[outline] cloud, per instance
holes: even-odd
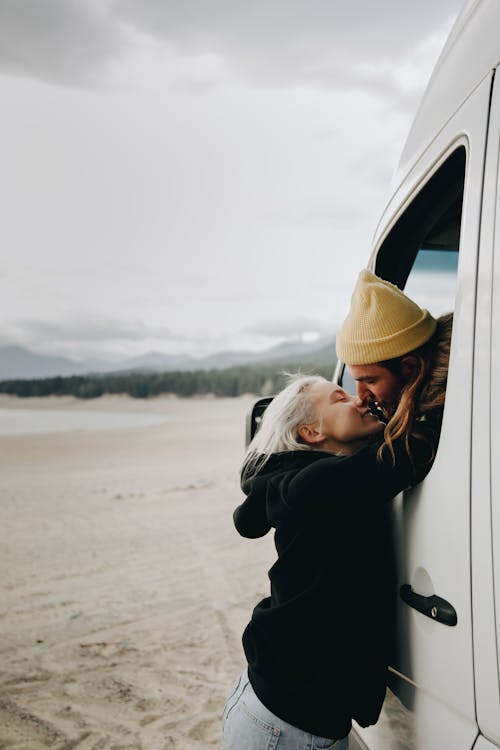
[[[124,321],[109,317],[100,316],[92,320],[73,319],[60,323],[49,321],[22,319],[10,324],[3,324],[0,336],[6,342],[12,340],[22,341],[26,345],[34,345],[43,346],[48,343],[103,343],[112,341],[133,342],[141,342],[145,339],[150,338],[162,339],[166,341],[180,339],[164,326],[153,326],[137,321]]]
[[[165,326],[150,324],[137,320],[120,320],[114,317],[96,315],[93,319],[77,317],[61,322],[50,320],[43,321],[23,318],[10,322],[3,322],[0,326],[0,345],[18,345],[40,354],[66,356],[78,361],[96,357],[111,362],[130,356],[139,356],[151,351],[176,354],[180,353],[191,354],[195,348],[192,341],[181,334],[177,335]]]
[[[340,4],[331,0],[315,0],[305,3],[301,0],[256,0],[252,3],[230,0],[218,0],[208,3],[204,0],[170,0],[166,3],[155,0],[116,0],[110,11],[115,17],[156,38],[168,41],[182,54],[196,55],[212,53],[221,57],[246,80],[260,86],[281,86],[330,87],[350,89],[354,86],[370,91],[404,92],[409,83],[404,70],[398,70],[398,63],[413,56],[425,40],[441,31],[438,49],[460,6],[457,0],[443,0],[438,4],[428,0],[418,3],[398,3],[391,0],[376,3],[366,0]]]
[[[77,360],[86,357],[100,357],[111,360],[124,356],[140,355],[150,351],[201,356],[228,350],[262,350],[290,339],[312,340],[331,333],[331,327],[322,322],[303,316],[293,316],[289,318],[262,320],[258,323],[234,331],[204,333],[200,332],[187,336],[175,333],[165,326],[157,326],[137,321],[124,321],[108,316],[96,316],[94,320],[76,318],[63,322],[20,319],[9,323],[4,321],[0,328],[0,345],[16,344],[42,354],[60,354]]]
[[[323,334],[329,332],[329,328],[325,326],[324,322],[320,322],[304,316],[291,316],[280,319],[271,319],[246,327],[243,332],[272,338],[294,338],[304,334],[313,333]]]
[[[3,0],[0,4],[0,69],[5,73],[27,76],[51,82],[84,85],[94,85],[102,79],[102,70],[108,61],[124,55],[131,44],[130,32],[118,21],[108,15],[105,3],[90,2],[86,0]]]
[[[335,326],[343,318],[357,270],[369,256],[370,238],[418,93],[459,0],[415,6],[392,2],[342,4],[333,0],[246,2],[148,0],[1,0],[0,5],[0,68],[2,93],[4,138],[1,242],[7,265],[1,280],[2,332],[22,344],[68,354],[111,352],[141,353],[148,349],[207,352],[222,348],[261,345],[294,332],[274,319],[288,313]],[[241,329],[258,319],[271,322],[246,333]]]
[[[399,99],[399,106],[413,105],[412,88],[422,88],[444,36],[460,6],[458,0],[442,0],[438,5],[429,0],[416,4],[366,0],[340,4],[331,0],[282,0],[249,2],[230,0],[167,0],[98,0],[3,0],[0,6],[0,70],[68,84],[101,85],[115,62],[124,63],[148,47],[145,41],[149,37],[153,50],[158,43],[165,49],[166,85],[175,85],[175,79],[191,91],[231,76],[258,87],[290,87],[350,89],[356,87],[374,95]],[[437,36],[438,40],[427,61],[419,58],[419,51]],[[417,62],[410,71],[407,61],[417,58]]]

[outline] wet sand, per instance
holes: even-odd
[[[220,716],[227,691],[244,662],[240,639],[254,603],[267,592],[267,570],[273,557],[271,536],[261,540],[242,540],[232,528],[232,511],[241,499],[237,474],[243,448],[245,414],[251,399],[157,399],[145,402],[116,396],[85,402],[58,398],[18,400],[1,396],[0,408],[108,410],[161,413],[171,418],[166,423],[118,430],[78,431],[0,437],[0,495],[1,551],[0,641],[2,672],[0,679],[0,749],[5,750],[133,750],[185,750],[220,747]]]

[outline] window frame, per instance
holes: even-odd
[[[399,262],[396,272],[384,274],[384,265],[380,263],[380,255],[386,244],[418,200],[423,200],[423,195],[434,179],[463,148],[463,175],[459,243],[461,242],[464,217],[464,201],[469,169],[469,140],[464,133],[448,145],[447,149],[431,164],[429,168],[421,178],[412,185],[405,199],[400,203],[398,208],[393,214],[391,219],[382,230],[384,220],[390,209],[391,201],[388,205],[375,233],[373,249],[367,267],[377,275],[395,284],[403,290],[413,267],[419,248],[417,244],[410,264]],[[332,378],[333,382],[345,387],[343,381],[346,365],[340,358],[336,364]],[[460,272],[460,243],[459,246],[458,255],[457,278]]]

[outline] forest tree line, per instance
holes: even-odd
[[[135,398],[147,398],[167,394],[173,394],[183,397],[212,394],[219,397],[234,397],[247,393],[264,396],[272,395],[281,389],[285,381],[284,373],[301,371],[305,374],[319,374],[330,379],[333,372],[333,365],[323,365],[314,366],[308,363],[307,367],[301,367],[297,362],[280,364],[234,366],[224,369],[160,372],[137,372],[76,376],[58,376],[35,379],[13,379],[0,381],[0,393],[15,395],[21,397],[35,397],[54,395],[69,395],[84,399],[96,398],[106,394],[126,394]]]

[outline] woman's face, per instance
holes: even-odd
[[[361,443],[374,434],[383,430],[384,426],[379,420],[368,411],[367,407],[357,405],[358,401],[356,397],[351,396],[339,386],[325,380],[314,384],[310,386],[309,393],[317,415],[317,420],[310,425],[299,427],[299,435],[310,444],[316,444],[318,448],[335,452],[349,453],[358,448]]]

